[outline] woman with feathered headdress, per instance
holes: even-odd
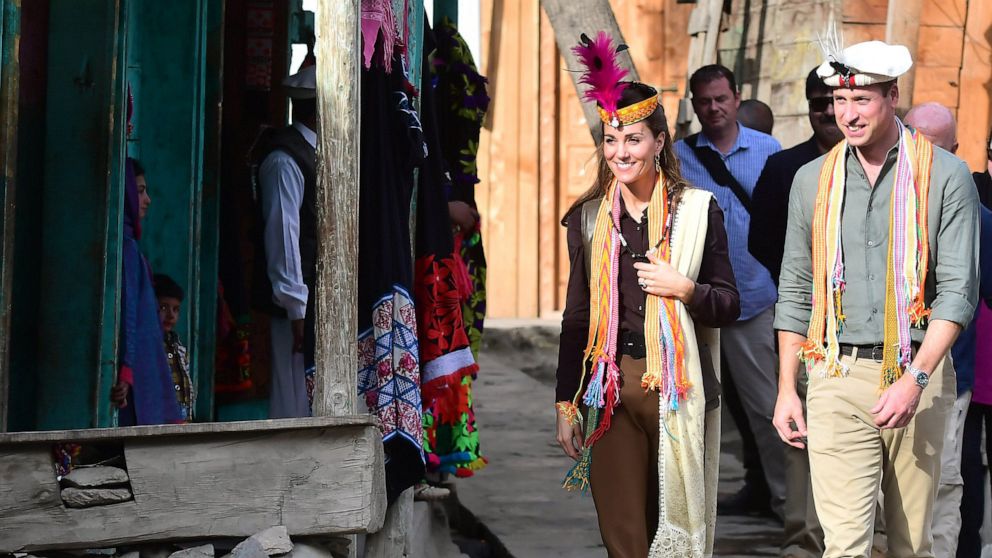
[[[692,188],[681,176],[658,91],[642,83],[622,81],[627,73],[616,61],[618,49],[604,32],[591,40],[583,34],[582,43],[573,49],[585,69],[581,82],[589,86],[583,99],[597,103],[604,139],[598,151],[599,168],[595,184],[572,206],[565,217],[571,266],[562,331],[556,389],[557,438],[565,453],[577,461],[565,480],[565,488],[592,489],[602,536],[611,557],[703,557],[712,553],[719,437],[718,333],[712,329],[733,322],[739,314],[739,296],[731,268],[721,210],[708,192]]]

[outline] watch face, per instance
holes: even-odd
[[[924,388],[928,385],[929,381],[929,376],[925,373],[921,372],[916,375],[916,382],[920,387]]]

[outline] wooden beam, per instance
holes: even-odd
[[[989,130],[992,123],[992,60],[989,55],[992,44],[988,31],[989,23],[992,19],[992,3],[984,0],[971,0],[968,4],[964,40],[964,45],[960,78],[959,117],[959,156],[967,162],[973,171],[981,171],[986,170],[988,162],[986,151],[988,146]]]
[[[292,536],[358,533],[379,530],[385,515],[385,500],[375,496],[384,492],[383,449],[379,428],[366,419],[364,426],[352,419],[291,419],[247,424],[233,430],[221,424],[174,425],[161,435],[153,432],[157,427],[148,427],[149,434],[121,439],[134,500],[124,503],[80,509],[68,509],[62,504],[59,485],[52,466],[51,442],[0,443],[0,471],[15,482],[0,483],[0,553],[55,549],[90,548],[182,539],[249,536],[273,525],[284,525]],[[64,433],[63,441],[73,441],[73,433]]]
[[[540,235],[538,202],[539,196],[539,134],[532,133],[540,127],[539,100],[541,92],[540,87],[540,49],[541,9],[535,1],[520,1],[520,33],[518,43],[519,102],[516,110],[518,118],[518,133],[515,147],[518,151],[516,207],[514,211],[517,225],[516,275],[517,285],[517,302],[516,315],[522,317],[537,317],[539,313],[539,252],[537,239]]]
[[[224,20],[225,1],[221,0],[208,0],[206,7],[206,35],[204,95],[204,138],[203,183],[200,205],[200,232],[198,276],[199,281],[198,316],[195,324],[198,368],[195,379],[196,393],[212,395],[198,398],[194,416],[199,420],[214,420],[214,393],[216,358],[216,333],[218,297],[219,257],[222,157]]]
[[[558,47],[565,60],[565,65],[577,90],[581,94],[586,89],[577,82],[582,75],[576,71],[581,68],[571,48],[578,43],[582,32],[591,37],[603,30],[619,43],[623,43],[624,39],[610,4],[609,0],[588,0],[581,2],[573,0],[541,0],[541,4],[547,14],[553,28]],[[597,144],[601,141],[602,128],[594,103],[583,103],[583,111],[591,134]],[[639,80],[638,74],[628,51],[619,56],[620,63],[630,71],[628,79]]]
[[[359,426],[378,426],[377,419],[369,414],[336,417],[318,417],[227,422],[218,422],[175,424],[69,430],[33,431],[4,433],[0,434],[0,446],[28,445],[38,443],[55,443],[60,442],[89,443],[126,440],[138,438],[184,436],[200,434],[234,434],[250,432],[258,434],[314,428],[329,428]]]
[[[886,27],[886,42],[893,44],[902,44],[908,48],[913,60],[917,63],[920,19],[923,7],[923,0],[889,0]],[[900,97],[898,107],[903,112],[913,106],[913,92],[915,83],[916,63],[906,74],[899,78],[899,89]]]
[[[17,156],[19,77],[20,0],[4,0],[2,4],[0,36],[0,181],[0,200],[2,215],[0,246],[0,432],[5,432],[7,428],[9,381],[9,350],[12,279],[13,275]]]
[[[693,125],[695,116],[690,103],[689,76],[699,68],[717,62],[717,48],[720,26],[723,15],[723,0],[706,0],[706,2],[697,4],[690,15],[687,30],[690,37],[687,60],[685,89],[683,98],[679,102],[678,113],[675,118],[675,132],[676,138],[684,137],[690,133]]]
[[[360,0],[320,0],[316,12],[317,91],[319,111],[317,191],[318,251],[316,310],[316,365],[314,411],[315,415],[347,415],[355,412],[357,393],[357,348],[358,204],[360,116]]]
[[[411,556],[414,499],[413,498],[414,488],[411,487],[402,492],[388,508],[382,529],[367,538],[364,558],[397,558]]]
[[[539,232],[537,236],[539,260],[539,317],[551,315],[558,307],[558,282],[557,263],[559,234],[562,228],[557,222],[560,218],[557,200],[559,164],[558,149],[559,140],[558,127],[559,112],[558,107],[560,69],[559,64],[560,57],[554,41],[554,33],[546,13],[541,12],[540,26],[539,69],[539,129],[545,131],[539,135]]]

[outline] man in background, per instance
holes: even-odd
[[[692,184],[713,193],[724,213],[731,262],[741,297],[741,316],[735,324],[721,329],[721,346],[724,386],[728,407],[746,437],[746,424],[754,434],[768,491],[763,494],[754,477],[757,467],[746,465],[745,487],[737,494],[718,503],[719,513],[730,514],[751,513],[772,513],[781,519],[785,496],[783,447],[771,423],[776,397],[776,359],[772,324],[777,291],[768,271],[747,250],[748,231],[751,223],[751,197],[755,184],[768,156],[780,150],[781,146],[774,137],[738,124],[739,92],[734,74],[723,65],[709,65],[696,70],[689,80],[693,107],[703,130],[676,142],[674,148],[682,166],[683,176]],[[735,395],[739,398],[743,412],[729,402]]]
[[[256,305],[270,315],[271,379],[269,418],[309,417],[310,405],[306,386],[305,369],[313,364],[314,315],[317,245],[316,212],[316,140],[317,114],[315,66],[309,66],[284,80],[283,84],[292,102],[292,126],[264,130],[252,151],[252,160],[257,166],[257,180],[263,229],[256,257],[256,273],[253,281]]]
[[[799,168],[825,153],[844,138],[836,123],[831,90],[817,77],[815,68],[807,75],[805,91],[808,107],[808,117],[813,133],[809,139],[793,147],[770,156],[759,178],[753,194],[752,224],[749,235],[749,250],[754,257],[771,272],[772,278],[777,284],[782,261],[788,215],[788,200],[793,180]],[[823,552],[823,534],[814,506],[810,481],[807,450],[786,446],[785,454],[786,499],[784,509],[784,532],[781,553],[782,557],[805,558],[818,558]],[[805,402],[806,381],[799,381],[799,397]]]
[[[748,99],[742,101],[738,110],[737,118],[738,122],[746,127],[771,135],[774,125],[774,116],[770,107],[765,103],[756,99]]]
[[[932,528],[934,556],[955,556],[961,524],[961,505],[963,490],[963,481],[961,473],[962,438],[965,420],[971,399],[972,386],[974,381],[975,342],[974,327],[970,326],[961,333],[951,349],[951,353],[957,381],[957,398],[948,416],[941,459],[941,472],[934,507]],[[939,103],[931,102],[914,106],[903,119],[905,124],[916,129],[935,145],[953,154],[958,150],[957,127],[953,112]]]

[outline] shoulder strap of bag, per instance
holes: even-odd
[[[581,215],[581,225],[587,277],[591,277],[592,247],[592,242],[595,230],[597,214],[602,202],[602,198],[597,198],[585,202],[581,207],[580,211]]]
[[[693,151],[700,162],[714,181],[718,184],[728,188],[733,192],[747,212],[751,214],[751,198],[744,188],[729,171],[722,159],[714,150],[708,147],[697,145],[699,132],[686,137],[684,141]]]

